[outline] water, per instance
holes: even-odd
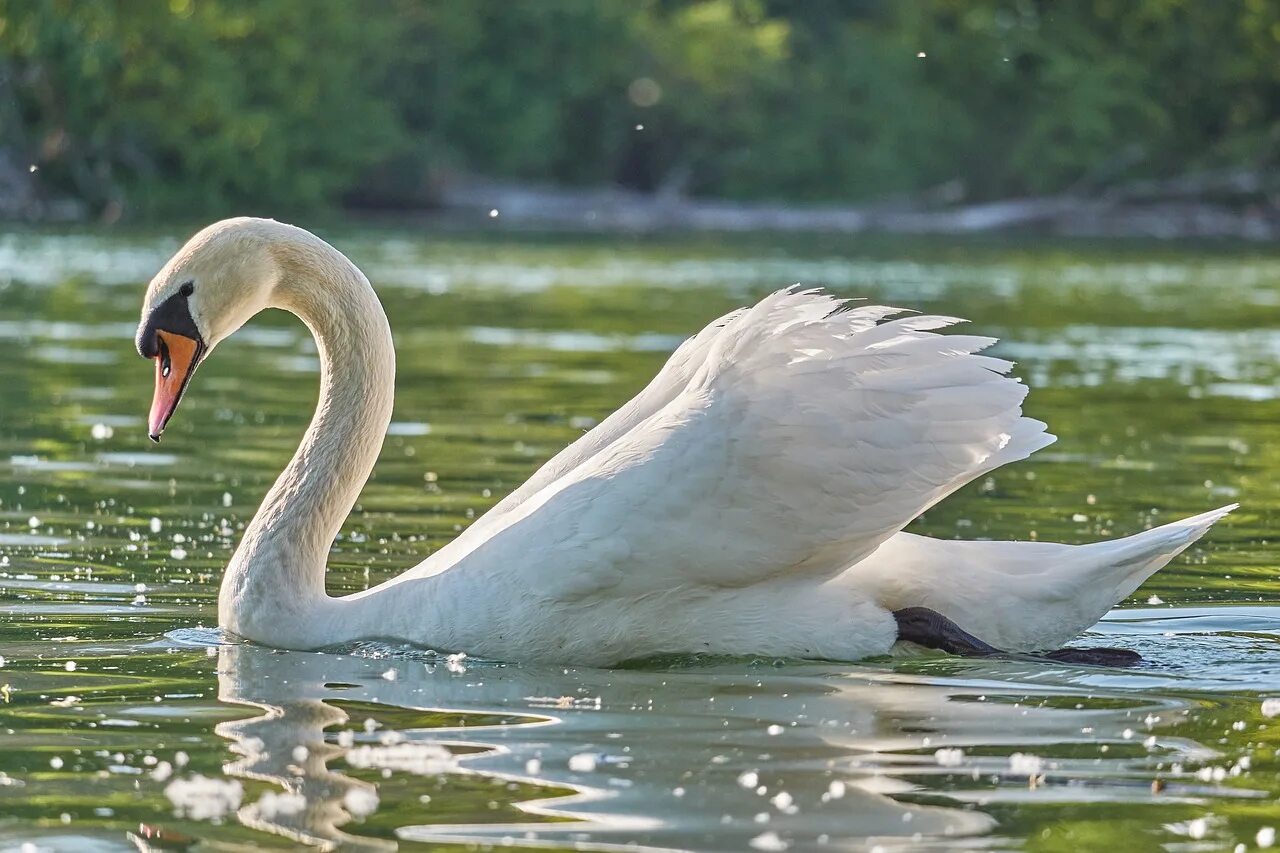
[[[214,628],[217,578],[243,526],[305,427],[316,394],[316,350],[298,323],[283,315],[259,318],[205,364],[159,448],[145,441],[152,368],[131,347],[142,286],[186,234],[5,233],[0,245],[0,849],[132,850],[141,834],[163,849],[331,847],[418,850],[465,842],[545,848],[839,849],[1254,850],[1280,822],[1279,708],[1280,616],[1280,573],[1269,540],[1279,504],[1280,256],[1192,248],[695,239],[648,242],[569,238],[438,236],[346,229],[326,233],[369,272],[389,310],[399,352],[399,400],[381,463],[331,555],[330,590],[349,593],[394,575],[449,539],[551,454],[641,387],[678,340],[729,308],[793,280],[827,284],[839,292],[972,318],[975,332],[997,334],[1034,390],[1027,408],[1061,435],[1058,445],[965,490],[914,526],[930,535],[1092,541],[1239,500],[1244,506],[1101,625],[1087,641],[1137,648],[1149,662],[1133,672],[932,656],[848,664],[739,659],[653,661],[614,671],[505,665],[370,644],[329,654],[281,653],[232,641]]]

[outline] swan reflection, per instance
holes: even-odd
[[[995,776],[1024,792],[1037,773],[1010,769],[1009,750],[1043,748],[1045,772],[1089,772],[1051,754],[1080,742],[1098,743],[1118,720],[1174,712],[1178,701],[1090,687],[1098,703],[1085,703],[1077,685],[1010,683],[1010,663],[967,666],[965,681],[814,664],[781,669],[738,662],[662,670],[571,670],[490,664],[452,665],[369,646],[352,655],[274,651],[245,644],[219,648],[219,699],[256,710],[255,716],[217,726],[238,757],[224,771],[244,782],[246,798],[237,815],[244,825],[322,848],[393,850],[400,841],[575,845],[594,850],[629,843],[652,847],[745,849],[748,844],[863,849],[869,842],[926,846],[991,832],[996,822],[975,803],[992,801]],[[1159,749],[1188,759],[1205,752],[1196,742],[1162,738]],[[946,775],[946,791],[930,782]],[[989,750],[968,757],[966,747]]]

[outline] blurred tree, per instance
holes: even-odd
[[[627,0],[546,0],[540,3],[482,0],[461,4],[444,0],[400,0],[395,4],[400,20],[407,25],[392,95],[409,130],[422,142],[422,153],[440,158],[441,163],[517,177],[591,181],[606,179],[624,132],[626,70],[634,50],[634,3]]]
[[[1221,165],[1274,166],[1280,119],[1280,4],[1264,0],[1231,0],[1207,4],[1192,0],[1088,0],[1067,4],[1041,0],[934,0],[899,5],[895,28],[928,53],[930,89],[963,106],[975,124],[967,152],[956,152],[957,171],[980,197],[1065,189],[1077,184],[1103,182],[1118,177],[1165,176],[1188,170]]]
[[[405,142],[393,105],[376,95],[392,57],[369,47],[393,42],[396,31],[392,15],[368,15],[343,0],[311,0],[307,3],[215,0],[0,0],[0,43],[10,96],[16,100],[23,125],[0,130],[0,143],[19,146],[49,177],[99,208],[128,202],[146,212],[187,208],[214,209],[263,202],[289,207],[324,203]]]
[[[468,0],[0,0],[0,162],[36,163],[46,188],[70,194],[111,215],[125,206],[139,214],[293,208],[334,203],[419,206],[431,201],[433,180],[452,171],[571,184],[614,183],[643,190],[743,197],[858,199],[912,192],[950,181],[975,199],[1106,185],[1121,178],[1166,176],[1202,167],[1274,167],[1280,124],[1280,4],[1271,0],[1084,0],[1068,4],[1044,0]]]

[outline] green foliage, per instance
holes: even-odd
[[[407,18],[419,13],[417,30],[409,36],[412,70],[404,76],[408,87],[397,101],[408,106],[404,114],[411,134],[429,141],[429,147],[448,164],[515,177],[592,181],[609,178],[601,170],[616,153],[624,130],[622,93],[633,49],[631,1],[587,2],[580,0],[549,0],[537,3],[484,0],[461,4],[444,1],[401,0],[399,6]]]
[[[1067,4],[1041,0],[939,0],[904,4],[898,25],[929,54],[930,84],[978,121],[967,151],[955,153],[968,164],[961,173],[976,193],[985,196],[1067,189],[1079,183],[1099,183],[1117,176],[1165,176],[1199,168],[1228,165],[1254,168],[1272,165],[1280,132],[1280,66],[1273,60],[1280,45],[1280,5],[1266,0],[1226,0],[1217,4],[1190,0],[1088,0]]]
[[[376,96],[392,57],[370,48],[393,41],[394,20],[388,16],[367,16],[344,0],[260,3],[243,0],[0,0],[2,83],[22,120],[0,130],[0,144],[15,147],[44,169],[50,179],[98,206],[128,201],[146,211],[219,208],[256,203],[291,206],[325,203],[403,143],[403,132],[392,105]]]
[[[453,171],[572,184],[606,183],[722,196],[859,199],[916,191],[958,178],[972,199],[1100,185],[1120,177],[1162,176],[1197,167],[1272,165],[1280,128],[1280,5],[1266,0],[1086,0],[1069,4],[1030,0],[344,0],[0,0],[0,154],[40,165],[45,185],[107,210],[124,205],[138,213],[290,208],[337,203],[416,206],[430,201],[433,178]]]

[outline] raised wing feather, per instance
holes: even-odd
[[[639,394],[611,414],[604,420],[542,465],[529,479],[490,510],[495,516],[505,513],[586,460],[671,401],[686,388],[691,378],[702,366],[715,337],[745,309],[737,309],[713,321],[697,334],[683,342],[672,354],[659,372]]]
[[[1021,457],[1053,441],[1040,423],[1020,416],[1026,387],[1006,376],[1010,363],[978,354],[993,339],[931,332],[955,321],[949,318],[913,317],[880,322],[897,311],[870,305],[844,312],[842,303],[816,291],[779,291],[729,321],[712,339],[703,363],[668,402],[510,510],[465,562],[476,569],[501,566],[529,584],[531,593],[567,598],[599,594],[638,595],[688,586],[742,587],[795,573],[828,578],[856,562],[942,497],[995,466]]]
[[[510,520],[507,516],[529,498],[582,464],[642,421],[667,405],[686,388],[691,378],[703,365],[715,337],[745,309],[737,309],[715,320],[676,349],[658,373],[642,391],[600,423],[566,447],[545,463],[524,483],[488,510],[484,515],[457,537],[411,571],[416,575],[433,574],[450,566]]]

